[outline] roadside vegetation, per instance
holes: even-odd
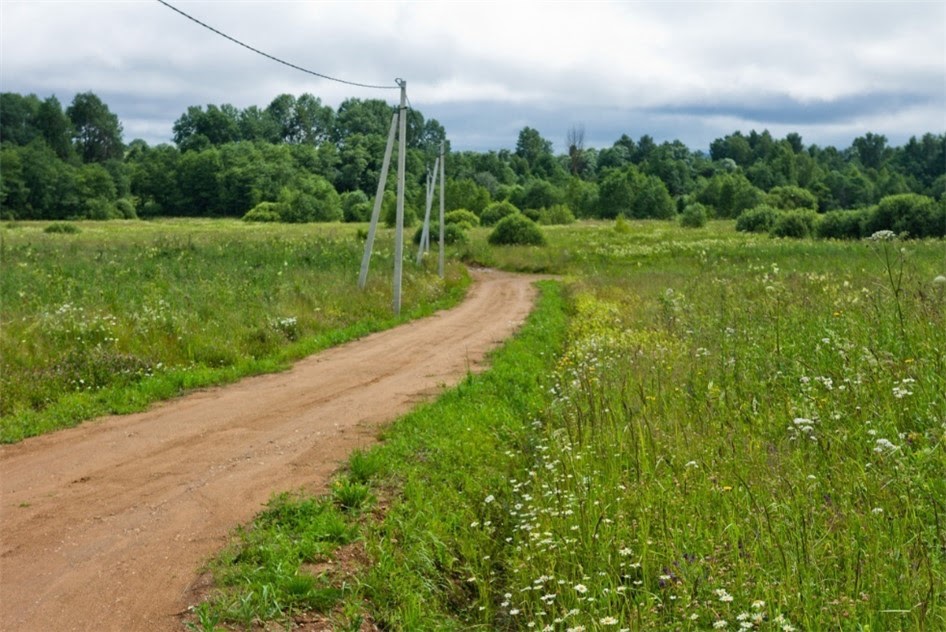
[[[371,621],[385,629],[685,630],[938,629],[946,626],[946,532],[943,526],[946,492],[946,279],[942,240],[901,240],[886,232],[861,241],[779,239],[735,231],[732,222],[713,221],[697,231],[668,222],[624,221],[543,228],[549,246],[488,246],[488,228],[474,229],[462,250],[469,259],[513,269],[540,269],[565,274],[567,281],[545,285],[538,310],[518,338],[495,356],[495,367],[389,427],[378,448],[355,455],[336,485],[364,485],[365,509],[350,521],[361,557],[360,570],[322,578],[343,591],[322,612],[341,630]],[[224,589],[225,598],[197,607],[218,622],[250,624],[256,615],[228,616],[222,605],[240,593]],[[315,555],[331,570],[333,552]],[[288,625],[295,615],[286,609],[276,618]]]
[[[356,291],[357,273],[364,246],[354,227],[337,224],[318,227],[246,224],[236,221],[21,223],[0,227],[0,300],[2,304],[0,342],[0,441],[9,442],[74,424],[97,415],[138,411],[153,401],[175,396],[187,389],[232,381],[246,375],[276,371],[313,352],[458,302],[469,280],[461,265],[450,263],[445,283],[424,268],[405,267],[402,319],[391,316],[391,236],[385,233],[378,239],[366,292]]]

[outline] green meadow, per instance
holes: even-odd
[[[461,265],[450,265],[445,283],[427,271],[406,266],[401,319],[393,317],[391,307],[392,237],[384,230],[377,242],[366,292],[354,291],[364,244],[352,225],[259,225],[230,220],[190,220],[136,222],[10,223],[0,228],[0,391],[0,441],[8,442],[77,423],[101,414],[130,412],[193,388],[232,381],[247,375],[278,370],[307,354],[455,303],[464,293],[468,278]]]
[[[208,564],[217,586],[187,619],[193,629],[286,629],[319,613],[338,629],[451,630],[940,630],[946,627],[946,249],[943,240],[789,240],[736,232],[732,221],[712,221],[703,229],[685,229],[667,221],[617,221],[544,227],[547,247],[490,246],[487,229],[474,228],[453,251],[447,282],[407,264],[404,320],[459,300],[468,281],[460,262],[560,275],[542,283],[538,305],[523,330],[492,356],[492,367],[388,426],[378,447],[354,454],[325,497],[281,493],[253,523],[237,529],[228,548]],[[2,229],[2,346],[3,440],[12,441],[105,412],[131,410],[188,388],[279,368],[315,350],[397,322],[390,314],[390,247],[380,246],[367,293],[352,292],[362,245],[353,227],[192,221],[79,223],[79,232],[45,232],[46,223],[9,225]]]
[[[303,580],[306,562],[332,560],[334,546],[360,549],[365,560],[354,573],[328,570],[304,580],[335,591],[317,606],[340,629],[357,629],[368,620],[385,629],[614,630],[937,630],[946,627],[946,282],[946,248],[941,240],[782,240],[734,232],[732,222],[711,222],[705,229],[687,230],[667,222],[617,222],[545,228],[547,247],[490,247],[482,230],[457,252],[464,260],[513,269],[558,273],[562,281],[543,283],[539,306],[521,333],[493,356],[493,368],[389,426],[378,448],[354,455],[331,495],[320,499],[279,497],[270,511],[238,533],[227,553],[210,565],[221,580],[215,597],[195,608],[193,627],[249,626],[266,617],[287,627],[307,608],[279,588]],[[309,556],[294,549],[283,556],[275,551],[313,538],[283,522],[274,538],[272,514],[308,502],[340,515],[351,529],[343,541]],[[244,604],[271,594],[267,617]],[[355,489],[357,501],[342,502],[338,494]]]

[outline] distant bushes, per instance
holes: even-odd
[[[446,225],[456,224],[467,229],[480,226],[480,218],[474,212],[464,209],[458,209],[445,213],[444,217],[444,221]]]
[[[736,223],[736,230],[742,232],[768,232],[774,223],[780,211],[766,205],[762,205],[743,211],[738,217]]]
[[[797,207],[792,210],[780,210],[767,205],[758,206],[743,212],[737,219],[736,230],[746,232],[767,232],[774,237],[802,238],[810,236],[828,239],[860,239],[882,230],[889,230],[896,234],[912,238],[946,237],[946,200],[936,201],[926,196],[910,193],[884,197],[876,206],[858,210],[832,211],[821,215],[806,207]],[[793,189],[798,187],[783,187],[783,189]]]
[[[463,244],[469,242],[463,225],[455,223],[445,223],[444,228],[444,241],[446,245]],[[432,223],[430,226],[430,244],[433,245],[439,243],[439,223]],[[416,230],[413,236],[413,244],[419,245],[423,230],[422,224]]]
[[[480,215],[480,221],[483,226],[490,226],[495,225],[505,218],[519,213],[519,209],[511,203],[507,201],[489,203]]]
[[[493,245],[531,245],[542,246],[546,244],[546,239],[538,225],[521,213],[515,213],[504,218],[498,222],[488,238],[489,243]]]
[[[545,209],[540,210],[538,222],[544,225],[565,225],[574,223],[576,220],[575,216],[569,207],[563,204],[557,204]]]
[[[791,210],[779,213],[776,218],[769,232],[770,236],[784,238],[795,238],[799,239],[813,236],[819,217],[815,211],[809,210]]]
[[[64,222],[54,222],[45,227],[43,232],[51,234],[75,234],[80,232],[80,228],[72,223]]]
[[[680,217],[680,225],[687,228],[703,228],[706,224],[708,219],[708,215],[705,205],[698,203],[688,204],[684,209]]]

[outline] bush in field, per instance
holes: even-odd
[[[453,223],[445,223],[444,230],[444,241],[446,245],[459,244],[466,244],[468,240],[465,230],[461,224]],[[432,223],[430,226],[430,238],[429,242],[432,247],[436,247],[439,242],[439,223]],[[413,237],[413,244],[419,245],[424,226],[420,225],[415,231]]]
[[[803,209],[818,210],[818,201],[815,195],[806,189],[796,186],[775,186],[765,195],[764,204],[777,209],[788,210]]]
[[[122,219],[123,217],[121,213],[113,202],[103,198],[90,198],[84,202],[85,217],[92,220],[107,220]]]
[[[493,202],[485,208],[480,216],[480,221],[483,226],[491,226],[496,224],[501,220],[507,217],[515,214],[519,214],[519,209],[511,203],[507,201]]]
[[[616,217],[614,228],[614,231],[619,234],[627,234],[631,232],[631,228],[630,224],[627,219],[622,213]]]
[[[546,225],[565,225],[574,223],[576,220],[575,216],[567,205],[561,204],[557,204],[539,212],[539,223]]]
[[[870,212],[866,221],[864,234],[868,235],[881,230],[890,230],[898,234],[906,233],[908,237],[917,238],[946,236],[946,215],[941,204],[937,204],[932,198],[917,194],[908,193],[884,197]]]
[[[243,221],[252,222],[277,222],[281,221],[281,204],[274,202],[261,202],[243,216]]]
[[[54,222],[45,227],[43,233],[58,234],[75,234],[80,232],[79,227],[74,224],[65,222]]]
[[[697,203],[688,204],[684,209],[680,217],[680,222],[681,226],[689,228],[701,228],[705,226],[707,222],[708,216],[705,206],[697,202]]]
[[[769,232],[771,236],[783,238],[806,238],[812,236],[815,232],[819,217],[816,212],[808,210],[795,210],[779,213]]]
[[[137,215],[134,203],[133,201],[127,198],[121,198],[115,202],[115,207],[116,209],[123,219],[137,219]]]
[[[827,239],[861,239],[864,235],[863,228],[867,218],[867,210],[847,210],[845,211],[831,211],[824,214],[818,223],[816,233],[816,237]]]
[[[541,246],[546,244],[545,237],[536,223],[520,213],[515,213],[504,218],[498,222],[488,238],[489,243],[495,245],[534,245]]]
[[[310,175],[298,180],[292,188],[284,188],[280,191],[279,202],[283,205],[280,211],[282,221],[294,223],[340,221],[343,215],[340,197],[330,182],[321,176]]]
[[[360,190],[353,190],[345,193],[341,195],[341,202],[343,214],[343,220],[346,222],[365,222],[370,220],[372,208],[372,204],[365,193]]]
[[[396,214],[397,208],[396,201],[396,197],[392,192],[388,191],[384,195],[381,214],[385,225],[390,228],[396,227]],[[418,220],[418,216],[414,209],[405,201],[404,214],[403,223],[404,227],[412,227]]]
[[[539,209],[528,208],[521,211],[521,213],[534,222],[539,223],[541,216],[541,210]]]
[[[480,224],[480,219],[474,212],[464,209],[458,209],[452,211],[446,212],[444,216],[444,222],[448,225],[453,224],[464,225],[468,228],[478,227]]]
[[[736,224],[736,230],[742,232],[768,232],[774,224],[779,212],[771,207],[764,205],[760,205],[742,212],[737,219]]]

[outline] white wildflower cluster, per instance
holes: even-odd
[[[883,454],[888,454],[899,450],[899,446],[894,444],[886,438],[880,438],[875,441],[875,446],[872,450],[876,453]]]
[[[911,386],[916,381],[912,378],[905,378],[900,381],[901,382],[892,388],[892,394],[897,400],[914,394],[912,390],[910,390]]]
[[[897,238],[897,234],[890,230],[881,230],[875,232],[867,238],[872,241],[891,241]]]
[[[800,439],[807,438],[812,441],[817,441],[817,437],[815,433],[815,428],[816,420],[802,417],[798,417],[793,420],[792,425],[788,426],[789,436],[790,440],[795,441]]]

